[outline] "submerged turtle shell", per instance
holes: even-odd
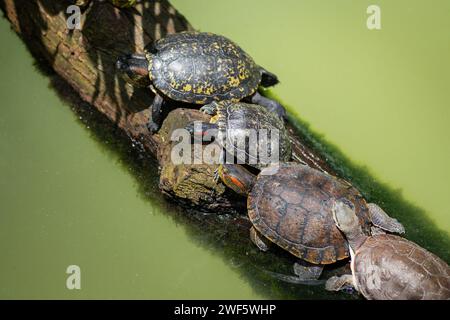
[[[445,262],[435,255],[414,243],[395,235],[384,234],[369,237],[357,251],[352,263],[354,278],[358,290],[368,299],[380,299],[423,300],[450,299],[450,268]]]
[[[345,199],[353,204],[364,232],[369,235],[370,223],[368,209],[365,201],[355,188],[343,181],[304,165],[293,163],[281,164],[277,173],[270,174],[271,167],[262,170],[258,177],[248,199],[248,211],[251,222],[260,233],[276,244],[299,258],[315,264],[330,264],[349,256],[348,245],[344,237],[335,224],[331,210],[333,199]]]
[[[153,43],[146,56],[149,62],[149,76],[155,88],[173,100],[199,104],[205,104],[214,101],[226,100],[237,101],[254,93],[258,87],[261,80],[261,68],[254,62],[252,58],[233,42],[222,36],[209,33],[184,32],[170,35]]]
[[[290,160],[291,156],[291,143],[283,121],[275,114],[269,111],[265,107],[255,104],[222,102],[217,104],[218,126],[220,135],[218,140],[227,151],[235,156],[242,163],[248,164],[259,169],[269,164],[259,157],[267,153],[267,160],[276,160],[270,162],[286,162]],[[242,138],[250,137],[252,133],[258,135],[256,138],[257,143],[254,144]],[[278,147],[278,158],[274,159],[276,155],[272,152]],[[278,132],[278,138],[274,135],[276,129]]]

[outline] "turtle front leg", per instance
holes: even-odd
[[[253,225],[250,229],[250,237],[251,241],[262,251],[265,252],[269,250],[269,245],[270,245],[269,241],[265,238],[259,233]]]
[[[370,217],[373,225],[382,229],[389,232],[401,234],[405,233],[405,229],[401,223],[396,219],[391,217],[380,207],[378,205],[373,203],[369,203],[368,206]]]
[[[148,123],[147,126],[148,129],[152,134],[157,132],[160,128],[162,120],[161,113],[161,109],[163,105],[164,101],[162,97],[160,95],[156,94],[151,106],[149,107],[151,115]]]
[[[380,235],[386,234],[386,232],[382,229],[378,227],[374,226],[371,226],[371,236]]]
[[[321,275],[323,270],[323,266],[315,265],[307,265],[302,260],[302,264],[298,263],[295,263],[293,267],[294,269],[294,273],[298,276],[300,280],[304,281],[311,280],[317,280],[320,276]]]
[[[251,102],[262,106],[266,108],[271,112],[276,114],[282,119],[286,119],[287,116],[285,108],[279,103],[271,99],[267,98],[263,96],[258,92],[256,92],[251,98]]]
[[[350,288],[355,288],[355,286],[353,282],[353,276],[351,275],[345,275],[338,277],[339,276],[334,276],[328,279],[325,285],[326,290],[331,291],[338,291]]]

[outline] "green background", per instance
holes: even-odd
[[[214,254],[208,246],[193,240],[183,225],[176,224],[166,213],[164,201],[156,196],[142,197],[133,174],[124,161],[104,146],[48,86],[48,79],[37,72],[30,56],[21,42],[9,29],[8,21],[1,19],[0,24],[0,98],[0,298],[272,298],[258,291],[219,254]],[[365,165],[376,177],[402,192],[409,201],[423,208],[440,229],[450,232],[450,221],[446,200],[450,198],[450,170],[447,166],[450,161],[450,92],[448,86],[450,82],[449,1],[354,1],[178,0],[172,2],[196,28],[226,35],[242,46],[257,62],[278,75],[282,82],[274,91],[289,106],[291,111],[310,123],[313,129],[341,148],[354,162]],[[72,264],[80,265],[82,272],[82,290],[67,291],[65,269]],[[366,8],[370,3],[381,6],[382,30],[369,31],[366,26]]]

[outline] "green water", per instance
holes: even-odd
[[[429,2],[413,0],[379,1],[349,0],[335,1],[293,0],[273,1],[269,0],[223,1],[197,0],[174,0],[173,4],[199,29],[224,34],[243,46],[259,63],[279,76],[281,83],[274,91],[284,102],[296,108],[293,112],[309,122],[314,130],[324,134],[327,139],[340,147],[354,162],[365,165],[380,179],[401,190],[408,199],[427,210],[431,218],[444,230],[450,232],[450,212],[445,199],[450,198],[450,144],[447,140],[450,136],[450,60],[449,21],[450,2],[445,0]],[[373,3],[381,7],[381,30],[368,30],[366,26],[366,8]]]
[[[212,246],[199,240],[187,226],[171,218],[177,212],[160,198],[155,186],[143,192],[133,169],[125,159],[106,145],[114,143],[109,140],[101,141],[48,87],[48,79],[36,71],[31,58],[18,38],[11,32],[6,20],[0,20],[1,61],[0,94],[1,98],[0,117],[0,298],[260,298],[283,297],[277,290],[261,290]],[[243,1],[179,0],[172,3],[198,28],[227,35],[243,46],[261,64],[278,74],[283,82],[273,91],[288,104],[296,107],[295,112],[339,147],[357,163],[366,165],[380,179],[401,190],[409,201],[426,209],[427,214],[443,231],[450,232],[450,219],[445,199],[449,199],[450,149],[446,140],[450,136],[449,115],[450,92],[445,87],[450,81],[449,41],[450,22],[447,18],[450,6],[449,2],[435,1],[432,5],[417,1],[378,1],[382,10],[382,31],[369,31],[365,26],[365,9],[371,1],[299,1]],[[82,274],[82,289],[70,291],[65,286],[67,265],[80,265]]]

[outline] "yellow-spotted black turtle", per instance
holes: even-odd
[[[281,117],[285,117],[285,110],[280,104],[259,94],[257,90],[259,86],[268,87],[278,83],[277,77],[255,63],[249,55],[235,43],[223,36],[210,33],[188,32],[172,34],[154,42],[146,50],[146,54],[133,54],[120,57],[117,62],[117,67],[126,81],[133,85],[141,87],[148,87],[156,94],[150,109],[152,115],[148,125],[151,132],[157,131],[161,123],[161,108],[164,102],[168,99],[192,104],[203,105],[216,101],[228,100],[233,102],[237,102],[245,98],[254,103],[262,105]]]
[[[283,120],[275,114],[264,107],[256,104],[251,104],[240,102],[220,101],[203,106],[200,110],[213,116],[210,123],[202,123],[200,130],[196,130],[194,122],[190,124],[185,128],[193,135],[199,134],[204,136],[210,133],[216,138],[215,140],[226,152],[227,158],[221,160],[227,160],[231,163],[239,163],[246,164],[255,168],[260,169],[274,163],[285,162],[291,160],[291,143]]]
[[[338,200],[346,203],[354,209],[361,232],[366,235],[370,235],[372,226],[391,232],[404,233],[404,228],[398,221],[390,217],[376,204],[367,204],[359,191],[344,181],[302,164],[294,163],[283,163],[277,166],[263,168],[256,178],[242,166],[222,164],[219,170],[219,176],[226,185],[242,194],[248,194],[248,215],[253,225],[250,231],[251,240],[263,251],[269,250],[269,243],[274,243],[303,261],[294,265],[294,272],[301,281],[317,279],[320,275],[324,265],[331,264],[349,257],[349,248],[345,238],[335,224],[332,209],[334,201]]]

